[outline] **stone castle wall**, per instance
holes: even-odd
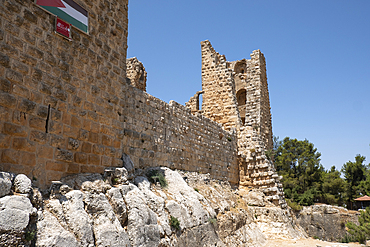
[[[33,0],[5,0],[0,3],[0,170],[27,174],[37,186],[44,187],[54,180],[58,180],[63,176],[74,173],[103,172],[105,167],[122,166],[122,156],[125,152],[141,168],[152,166],[165,166],[184,170],[210,173],[213,178],[228,180],[235,184],[239,182],[237,155],[237,137],[235,132],[227,132],[220,125],[198,114],[192,115],[191,110],[174,102],[168,104],[130,85],[126,77],[127,21],[127,0],[74,0],[89,12],[89,35],[73,29],[71,41],[54,34],[54,17],[37,6]],[[139,83],[135,86],[146,87],[140,77],[133,76]]]

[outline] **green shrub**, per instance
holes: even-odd
[[[214,227],[218,226],[217,225],[217,219],[215,218],[209,218],[208,221],[209,223],[213,224]]]
[[[270,149],[269,149],[265,151],[266,158],[270,161],[272,161],[272,157],[274,156],[274,150]]]
[[[36,234],[36,230],[31,230],[33,231],[27,231],[25,234],[25,238],[27,241],[31,241],[35,238]]]
[[[355,237],[351,235],[346,234],[340,241],[340,242],[345,243],[355,242],[357,241],[356,237]]]
[[[152,183],[156,183],[159,182],[161,187],[164,188],[166,188],[168,185],[167,181],[163,173],[159,170],[149,170],[147,174],[147,178],[148,177],[150,182]]]
[[[315,235],[313,238],[316,239],[321,239],[319,237]]]
[[[195,191],[198,192],[199,192],[199,189],[198,188],[194,188]]]
[[[367,207],[365,211],[362,211],[360,216],[358,220],[359,221],[359,225],[357,225],[352,222],[349,222],[345,225],[347,226],[349,230],[348,231],[356,240],[360,242],[360,244],[365,244],[366,240],[370,237],[370,207]]]
[[[286,201],[289,207],[290,207],[294,210],[292,211],[298,212],[302,210],[303,208],[303,206],[295,202],[290,200],[291,199],[286,199]]]
[[[173,227],[178,230],[180,229],[180,223],[178,219],[176,217],[170,216],[170,226]]]

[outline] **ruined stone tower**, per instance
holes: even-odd
[[[266,72],[266,65],[264,56],[260,50],[253,51],[251,55],[251,59],[245,59],[229,62],[224,55],[221,55],[215,51],[210,42],[208,40],[201,42],[202,60],[202,91],[196,93],[185,105],[191,109],[193,113],[197,112],[221,124],[225,130],[232,131],[236,131],[238,139],[239,185],[243,187],[261,188],[272,202],[285,206],[280,178],[275,171],[273,161],[267,158],[266,151],[271,150],[273,145],[270,106]],[[202,94],[203,101],[200,108],[199,95]]]

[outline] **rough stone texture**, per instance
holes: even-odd
[[[14,180],[14,175],[10,173],[4,172],[0,172],[0,197],[2,197],[9,194],[11,191],[12,183],[13,178]]]
[[[266,157],[266,151],[272,149],[272,133],[271,116],[266,71],[266,65],[264,56],[260,50],[253,51],[249,60],[245,59],[231,62],[227,61],[225,55],[221,55],[215,51],[210,42],[207,40],[201,42],[202,58],[202,91],[197,92],[185,105],[192,110],[192,114],[201,114],[221,124],[225,130],[236,131],[238,143],[239,185],[244,188],[248,187],[261,188],[266,195],[267,199],[284,208],[286,207],[283,190],[280,181],[281,177],[277,175],[273,162]],[[199,110],[199,94],[203,95],[202,110]]]
[[[37,239],[36,246],[43,247],[56,246],[65,247],[78,246],[78,242],[75,237],[72,233],[64,229],[59,223],[56,217],[52,216],[54,215],[46,210],[39,216],[40,219],[37,224]]]
[[[89,35],[72,28],[72,40],[69,41],[54,33],[54,16],[41,9],[32,0],[23,1],[7,0],[0,2],[0,32],[5,38],[0,41],[0,73],[0,170],[26,174],[40,189],[46,189],[51,183],[69,174],[86,173],[103,173],[105,167],[121,167],[125,161],[125,156],[129,155],[137,168],[166,166],[170,168],[208,173],[214,178],[226,180],[234,184],[239,183],[239,175],[237,157],[237,137],[234,132],[228,132],[218,124],[203,116],[191,114],[191,110],[173,101],[168,104],[150,95],[145,92],[145,68],[136,58],[128,59],[126,66],[128,0],[96,0],[92,1],[82,0],[77,2],[89,12]],[[32,22],[18,21],[32,16]],[[130,175],[131,170],[125,167]]]
[[[23,196],[13,195],[15,196],[7,196],[0,198],[0,231],[20,231],[24,230],[27,226],[29,222],[29,218],[31,214],[35,212],[31,203],[29,199]]]
[[[178,172],[164,167],[135,172],[134,177],[126,183],[115,183],[99,174],[81,174],[69,176],[53,183],[49,198],[45,197],[36,210],[26,196],[10,195],[0,198],[0,246],[122,246],[173,247],[192,246],[196,247],[215,246],[241,247],[246,246],[264,246],[268,240],[294,239],[305,238],[305,233],[289,210],[276,206],[268,200],[261,190],[255,189],[248,191],[232,186],[226,181],[212,179],[210,174],[199,174],[195,172]],[[164,189],[158,184],[150,183],[146,174],[153,169],[163,173],[168,184]],[[302,214],[325,212],[332,217],[343,210],[339,208],[318,207],[303,210]],[[178,229],[170,223],[171,216],[179,219],[180,225]],[[253,206],[247,201],[250,195],[252,199],[248,201],[260,206]],[[30,233],[37,237],[26,240]],[[341,223],[329,220],[330,224]],[[36,187],[32,191],[38,191]]]
[[[93,231],[90,219],[86,211],[85,211],[83,199],[84,196],[82,192],[74,190],[66,194],[66,200],[62,201],[63,212],[68,226],[81,242],[83,246],[88,246],[94,244]]]
[[[127,69],[126,74],[127,72],[127,77],[128,83],[137,88],[145,92],[146,90],[146,81],[147,73],[143,65],[140,61],[138,61],[136,57],[134,57],[126,60],[126,65]]]
[[[14,180],[14,184],[15,192],[22,193],[22,194],[26,194],[30,192],[32,183],[30,179],[25,175],[24,174],[20,174],[16,176]]]
[[[311,237],[317,237],[320,239],[330,241],[339,241],[348,233],[345,226],[346,222],[353,222],[358,225],[358,218],[360,214],[358,211],[351,211],[346,209],[342,207],[333,206],[329,205],[313,205],[309,207],[304,207],[297,215],[297,222],[307,233]]]

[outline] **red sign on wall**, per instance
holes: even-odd
[[[70,39],[71,37],[71,24],[68,23],[57,17],[56,20],[56,25],[55,30],[57,33],[62,35]]]

